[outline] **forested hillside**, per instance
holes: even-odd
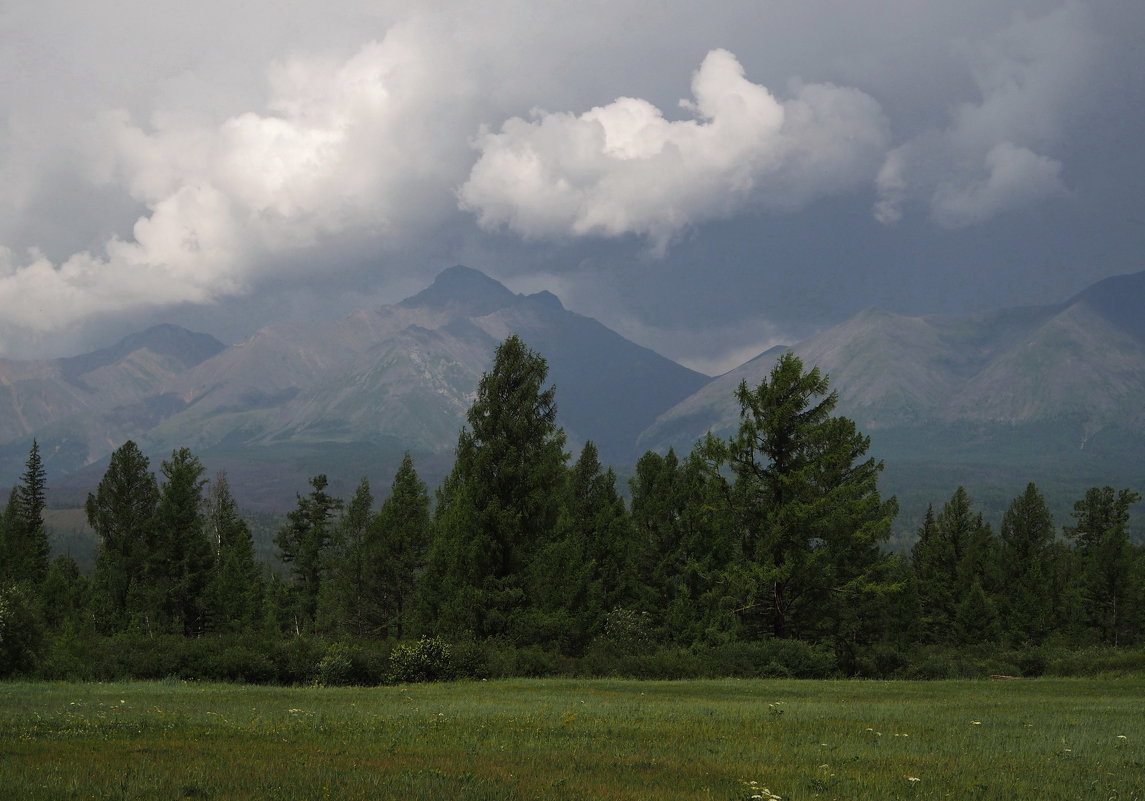
[[[347,499],[331,495],[326,475],[314,475],[274,539],[285,572],[278,573],[256,560],[250,531],[224,474],[209,477],[191,449],[178,447],[155,470],[134,441],[117,448],[85,511],[99,542],[93,573],[85,575],[67,554],[51,558],[44,518],[47,474],[36,442],[0,519],[0,673],[59,677],[180,676],[258,681],[368,682],[462,675],[623,672],[638,675],[947,675],[961,671],[1037,673],[1062,648],[1139,646],[1145,637],[1145,549],[1128,539],[1130,507],[1141,498],[1131,489],[1096,485],[1076,501],[1070,520],[1053,520],[1035,483],[1013,499],[996,529],[960,486],[928,510],[909,558],[886,550],[898,504],[879,490],[883,464],[869,455],[870,439],[836,409],[838,397],[819,370],[784,352],[760,382],[735,389],[740,425],[727,439],[709,436],[687,454],[646,452],[635,464],[628,503],[590,440],[571,459],[544,359],[513,334],[498,346],[492,367],[481,378],[456,444],[453,468],[432,497],[407,452],[379,506],[367,480]]]

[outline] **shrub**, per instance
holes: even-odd
[[[0,678],[29,672],[34,668],[43,637],[43,626],[35,599],[23,585],[18,584],[0,588]]]
[[[407,683],[444,680],[454,677],[450,645],[438,637],[424,637],[418,641],[399,643],[391,651],[389,661],[389,680],[394,683]]]
[[[316,682],[321,685],[330,686],[344,686],[356,683],[354,679],[354,662],[350,646],[342,642],[335,642],[330,645],[323,656],[318,662],[316,670]]]

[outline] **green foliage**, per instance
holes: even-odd
[[[152,534],[146,559],[147,588],[150,599],[149,617],[153,617],[157,628],[164,631],[194,635],[205,631],[206,611],[203,597],[212,573],[214,554],[205,529],[202,511],[203,465],[187,448],[176,449],[161,467],[163,482],[160,487]]]
[[[253,539],[249,526],[240,516],[225,473],[219,472],[208,491],[204,519],[207,535],[214,553],[213,565],[203,599],[207,627],[210,631],[226,633],[248,630],[259,620],[264,592],[264,585],[261,568],[255,559]]]
[[[392,632],[399,640],[407,631],[420,575],[424,567],[430,535],[429,496],[426,487],[415,470],[412,458],[407,451],[394,477],[389,494],[367,530],[364,582],[363,632],[386,637]]]
[[[0,586],[0,679],[34,670],[43,638],[43,623],[40,617],[37,601],[25,583]]]
[[[158,490],[154,476],[149,472],[149,462],[135,443],[129,440],[112,454],[108,467],[95,493],[88,495],[86,506],[87,519],[99,539],[93,587],[95,617],[103,631],[117,631],[132,625],[149,628],[147,601],[151,595],[146,584],[150,545],[153,541]]]
[[[964,487],[959,487],[936,518],[928,511],[911,556],[916,576],[923,638],[927,642],[949,641],[950,633],[955,630],[959,611],[976,582],[984,593],[993,591],[998,581],[994,572],[997,562],[995,538],[988,525],[983,522],[981,514],[974,514],[970,497]]]
[[[418,640],[398,643],[390,653],[388,679],[394,683],[407,683],[441,681],[454,677],[454,668],[450,645],[445,641],[437,637],[423,637]]]
[[[298,600],[296,629],[309,628],[315,620],[322,579],[329,567],[332,521],[342,502],[325,492],[329,482],[324,474],[310,478],[312,490],[307,497],[297,496],[297,507],[289,513],[286,525],[281,528],[275,538],[282,561],[290,565]]]
[[[37,443],[34,439],[20,482],[12,490],[4,516],[0,523],[0,580],[12,582],[25,582],[37,587],[46,577],[49,568],[50,550],[43,514],[46,506],[46,477]]]
[[[1134,563],[1137,557],[1128,539],[1129,507],[1141,500],[1140,494],[1128,489],[1117,491],[1108,486],[1103,488],[1093,487],[1074,507],[1075,526],[1065,528],[1065,535],[1076,543],[1078,566],[1079,598],[1084,619],[1106,644],[1117,645],[1142,632],[1134,625],[1140,621],[1136,614],[1135,602],[1144,601],[1142,588],[1134,583]]]
[[[509,634],[516,611],[528,605],[524,576],[526,567],[553,529],[559,512],[560,492],[565,468],[564,433],[556,425],[555,388],[543,389],[547,375],[546,361],[514,335],[505,340],[497,349],[491,371],[483,375],[467,417],[468,427],[460,432],[453,471],[439,490],[433,539],[423,580],[420,605],[422,626],[427,631],[456,635],[471,633],[479,637]]]
[[[844,650],[879,633],[863,629],[853,611],[877,595],[879,569],[886,559],[878,545],[887,539],[897,507],[894,499],[882,501],[876,485],[883,464],[869,458],[863,461],[870,439],[858,433],[853,420],[831,416],[838,398],[816,368],[806,373],[799,358],[789,352],[780,358],[768,377],[755,390],[742,383],[736,394],[742,410],[739,432],[725,443],[709,436],[701,449],[716,476],[725,481],[725,492],[740,534],[740,557],[729,570],[728,582],[740,624],[746,631],[778,637],[831,638]],[[730,472],[730,481],[724,480],[723,468]]]
[[[1054,627],[1055,597],[1053,586],[1056,553],[1053,547],[1055,532],[1051,515],[1044,498],[1034,483],[1030,483],[1023,494],[1014,500],[1003,516],[1000,531],[999,565],[1001,573],[1000,604],[1009,638],[1017,644],[1042,643]]]

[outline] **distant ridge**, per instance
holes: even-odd
[[[871,453],[887,461],[888,491],[902,493],[923,503],[942,500],[960,483],[1001,505],[1032,481],[1058,488],[1062,498],[1078,499],[1088,486],[1110,484],[1145,489],[1145,276],[1144,272],[1100,281],[1062,304],[997,310],[958,317],[913,317],[871,308],[790,348],[809,366],[818,366],[839,394],[838,412],[852,418],[872,440]],[[738,426],[739,410],[732,393],[742,380],[754,386],[766,377],[782,349],[774,348],[714,380],[661,415],[638,439],[640,449],[688,451],[707,430],[725,436]],[[1069,519],[1061,506],[1059,524]]]
[[[269,326],[233,346],[174,326],[158,326],[127,337],[110,347],[49,363],[0,363],[0,427],[0,467],[15,481],[33,435],[38,437],[56,488],[71,486],[79,499],[94,484],[110,451],[131,437],[154,459],[166,458],[173,447],[190,446],[210,469],[227,468],[243,501],[257,508],[287,507],[310,474],[328,473],[335,491],[350,491],[364,474],[385,487],[406,449],[416,454],[432,484],[446,470],[477,385],[499,342],[514,332],[548,360],[550,381],[557,386],[558,422],[568,431],[570,451],[592,439],[603,459],[623,467],[634,462],[636,437],[661,413],[708,382],[708,378],[627,340],[594,319],[570,312],[552,292],[518,295],[478,270],[459,265],[441,272],[427,288],[394,305],[356,312],[336,321],[288,322]]]

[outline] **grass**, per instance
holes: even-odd
[[[929,682],[524,680],[348,689],[259,687],[176,683],[68,684],[0,683],[0,798],[23,799],[633,799],[747,799],[764,789],[784,799],[996,799],[1003,801],[1054,799],[1145,800],[1145,679],[1139,678]]]

